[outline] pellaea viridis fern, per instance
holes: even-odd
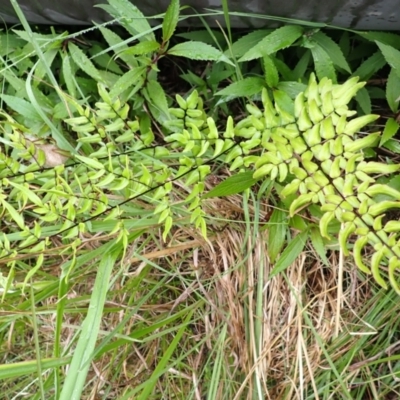
[[[390,283],[399,294],[400,290],[395,271],[400,267],[400,222],[385,217],[387,210],[400,208],[400,192],[388,185],[376,181],[378,176],[392,174],[399,170],[400,165],[365,160],[363,150],[376,145],[380,136],[379,132],[359,135],[361,129],[377,119],[379,115],[368,115],[352,118],[357,113],[348,108],[349,102],[365,84],[355,77],[340,85],[334,84],[330,79],[324,78],[318,83],[312,73],[307,89],[292,101],[287,94],[277,90],[270,95],[265,88],[262,92],[262,109],[248,103],[247,108],[250,115],[234,126],[232,118],[228,119],[226,130],[222,135],[218,134],[212,121],[208,121],[208,134],[203,137],[195,126],[170,137],[182,144],[193,146],[196,140],[208,138],[207,145],[214,148],[213,158],[225,152],[224,161],[229,164],[231,170],[254,170],[253,178],[259,179],[268,178],[279,182],[283,187],[279,195],[283,197],[298,194],[289,209],[290,217],[311,204],[318,205],[323,214],[319,223],[321,235],[329,240],[328,226],[335,219],[341,223],[338,240],[344,255],[349,255],[349,241],[354,238],[353,254],[356,265],[365,273],[372,274],[377,283],[387,289],[387,285],[381,274],[381,267],[387,267]],[[180,98],[179,103],[181,108],[174,113],[184,119],[191,108]],[[373,249],[369,266],[364,262],[362,254],[367,245]],[[381,202],[376,199],[376,195],[384,195],[387,199]]]
[[[222,133],[217,129],[215,121],[204,113],[202,100],[194,90],[187,99],[177,96],[178,107],[169,110],[162,123],[164,145],[153,133],[148,119],[131,112],[129,105],[118,98],[112,98],[104,86],[99,85],[100,101],[92,108],[81,106],[75,99],[67,98],[75,115],[64,120],[75,131],[81,151],[81,155],[72,155],[64,166],[65,154],[60,160],[60,165],[49,164],[45,146],[28,137],[28,129],[4,113],[2,122],[3,140],[6,150],[0,153],[0,174],[2,189],[0,200],[3,220],[9,227],[9,234],[2,234],[1,255],[11,260],[21,252],[36,254],[51,245],[50,237],[57,235],[77,249],[82,234],[93,229],[97,220],[103,230],[107,225],[100,221],[119,220],[111,226],[109,234],[119,233],[122,240],[127,241],[129,227],[143,224],[143,219],[155,217],[155,223],[164,224],[164,239],[175,223],[191,223],[207,236],[206,214],[203,210],[205,179],[211,172],[210,165],[217,161],[226,163],[232,171],[253,171],[253,178],[276,180],[282,197],[295,196],[288,213],[292,216],[312,204],[320,208],[322,215],[319,223],[322,237],[330,238],[329,223],[335,219],[341,223],[338,240],[345,255],[350,254],[348,243],[352,240],[354,261],[363,272],[370,273],[382,287],[388,287],[380,271],[387,267],[389,279],[394,289],[400,293],[395,271],[400,267],[400,222],[384,217],[388,210],[400,207],[400,192],[377,180],[378,176],[398,172],[399,165],[365,160],[363,149],[377,145],[380,133],[359,134],[361,129],[378,118],[376,114],[358,117],[347,107],[350,101],[364,84],[354,77],[339,86],[324,78],[319,83],[312,74],[307,89],[293,100],[284,92],[275,89],[271,94],[263,88],[260,108],[253,104],[246,105],[249,115],[235,124],[230,116]],[[367,246],[372,250],[371,260],[365,264],[362,253]],[[44,257],[39,257],[33,271],[40,267]],[[386,195],[386,200],[378,202],[376,195]],[[180,190],[174,193],[172,189],[178,181]],[[138,198],[142,200],[132,208],[132,201]],[[131,222],[132,213],[138,217],[137,221]]]

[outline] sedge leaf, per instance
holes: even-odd
[[[270,278],[271,278],[280,273],[289,267],[296,259],[301,253],[305,247],[308,235],[308,231],[306,230],[297,235],[290,243],[283,252],[276,263],[272,270],[271,269]]]
[[[164,42],[167,42],[172,36],[176,28],[178,22],[179,16],[179,0],[172,0],[167,10],[163,21],[162,28],[162,38]]]
[[[257,180],[253,178],[253,174],[252,170],[247,172],[241,173],[230,177],[226,179],[211,190],[207,193],[201,197],[205,199],[215,197],[221,197],[241,193],[255,184]]]
[[[268,253],[271,263],[275,263],[276,258],[280,253],[284,245],[286,236],[287,228],[287,212],[285,212],[279,208],[275,208],[268,223]]]
[[[268,35],[252,48],[245,53],[239,60],[240,62],[247,61],[263,57],[265,55],[269,55],[274,53],[280,50],[288,47],[294,43],[303,33],[303,28],[299,26],[295,25],[288,25],[277,29]]]

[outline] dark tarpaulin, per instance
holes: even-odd
[[[312,0],[251,0],[247,2],[232,0],[228,2],[230,11],[270,15],[316,22],[326,23],[331,25],[356,29],[400,30],[399,15],[400,5],[398,0],[337,0],[330,1]],[[106,22],[109,18],[106,12],[94,5],[107,2],[104,0],[17,0],[29,23],[40,24],[87,25],[93,22]],[[155,1],[145,0],[132,0],[146,16],[154,15],[165,12],[170,0],[159,0]],[[217,10],[222,10],[221,0],[182,0],[181,4],[193,6],[198,12],[204,12],[205,8]],[[17,23],[18,21],[13,8],[9,0],[0,0],[0,15],[6,23]],[[237,16],[232,18],[233,27],[260,26],[266,24],[262,20],[243,18]],[[211,22],[216,18],[210,17]],[[224,20],[219,17],[220,23]],[[198,20],[199,26],[202,23]]]

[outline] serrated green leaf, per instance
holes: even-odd
[[[394,33],[384,32],[376,32],[372,31],[362,32],[358,31],[360,32],[356,32],[358,35],[364,37],[364,38],[373,42],[378,41],[387,45],[391,46],[400,50],[400,35]]]
[[[137,44],[133,46],[123,50],[118,54],[119,57],[121,52],[125,55],[142,55],[150,53],[157,51],[160,47],[160,43],[156,41],[145,41]]]
[[[315,41],[330,57],[334,65],[338,66],[339,68],[343,69],[349,73],[351,73],[350,67],[345,58],[339,45],[323,32],[319,31],[312,36],[313,41]]]
[[[167,99],[164,90],[158,81],[154,80],[150,80],[147,84],[146,88],[150,101],[151,99],[152,106],[156,108],[161,118],[161,122],[163,122],[170,119],[170,115],[169,113]]]
[[[224,96],[230,96],[231,98],[240,97],[246,97],[251,96],[255,94],[260,93],[265,84],[264,80],[260,78],[256,77],[249,77],[237,82],[232,83],[227,87],[215,93],[215,95]]]
[[[369,59],[364,60],[354,73],[353,72],[352,76],[358,76],[361,81],[366,81],[384,66],[386,63],[385,59],[379,49],[378,51],[368,58]]]
[[[398,132],[400,126],[398,122],[393,118],[389,118],[386,122],[384,130],[380,141],[379,146],[381,146],[387,142],[390,139]]]
[[[200,42],[192,41],[176,44],[175,46],[168,50],[168,54],[176,56],[183,57],[194,60],[215,61],[222,61],[227,63],[231,65],[234,65],[223,53],[214,47],[208,44]]]
[[[179,16],[179,6],[180,8],[179,0],[171,0],[163,20],[162,29],[162,38],[164,42],[167,42],[172,36],[176,28],[178,22]]]
[[[115,83],[110,92],[110,96],[113,98],[117,97],[128,88],[135,84],[138,88],[138,90],[143,86],[144,82],[145,67],[138,67],[132,69],[120,77],[116,83]]]
[[[286,25],[275,30],[268,35],[252,48],[245,53],[244,56],[239,59],[239,62],[248,61],[272,54],[284,48],[288,47],[296,41],[303,33],[303,28],[297,25]]]
[[[205,199],[215,197],[222,197],[231,195],[241,193],[255,184],[257,180],[253,178],[253,171],[241,173],[230,177],[226,179],[211,190],[207,193],[201,197]]]
[[[228,57],[232,53],[234,57],[240,58],[250,49],[257,45],[259,42],[273,31],[269,29],[267,30],[256,30],[247,34],[247,35],[243,36],[236,41],[232,44],[231,49],[226,50],[225,53]]]
[[[265,79],[266,82],[268,87],[272,88],[276,88],[279,82],[279,76],[278,71],[271,57],[267,55],[266,54],[263,58],[264,73]]]
[[[397,112],[399,108],[400,86],[400,78],[399,76],[394,69],[391,69],[390,73],[389,74],[386,86],[386,99],[390,108],[393,113]]]
[[[62,67],[62,71],[65,83],[68,90],[68,92],[73,98],[77,98],[77,92],[74,81],[73,76],[73,74],[70,61],[68,53],[63,56]]]
[[[109,6],[100,4],[96,6],[104,9],[111,14],[114,18],[118,18],[120,24],[129,32],[134,36],[137,34],[144,34],[139,40],[155,40],[154,34],[149,23],[146,18],[140,10],[128,0],[108,0]]]
[[[397,154],[400,154],[400,143],[396,140],[392,139],[388,139],[383,145],[383,147]]]
[[[300,255],[304,248],[306,244],[308,236],[308,231],[303,231],[294,238],[289,244],[283,252],[276,263],[271,272],[269,277],[271,278],[280,273],[289,267],[296,259]]]
[[[316,74],[319,80],[326,77],[330,79],[335,83],[337,82],[336,74],[331,57],[329,55],[320,45],[316,44],[316,45],[310,48],[311,52],[314,62]]]
[[[378,41],[376,41],[376,43],[380,49],[386,61],[396,72],[399,77],[400,77],[400,51],[392,47]]]
[[[68,48],[72,57],[72,58],[79,68],[93,79],[98,82],[106,83],[102,77],[99,72],[89,58],[84,54],[82,50],[73,43],[69,41]]]
[[[357,92],[356,96],[356,100],[361,108],[364,114],[371,114],[372,111],[371,102],[370,96],[368,90],[364,87]]]
[[[135,56],[128,55],[124,55],[121,50],[127,49],[129,47],[123,43],[123,39],[121,38],[114,32],[105,27],[99,26],[99,28],[104,38],[108,44],[115,52],[120,53],[120,57],[128,66],[133,67],[137,67],[138,63]]]
[[[268,223],[268,253],[271,263],[275,263],[276,258],[280,253],[284,245],[286,237],[287,229],[287,218],[288,216],[286,212],[279,208],[275,208]]]
[[[41,117],[30,103],[23,99],[19,97],[12,96],[4,94],[1,94],[0,97],[12,110],[25,117],[25,118],[37,121],[42,121]]]

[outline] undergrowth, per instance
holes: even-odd
[[[25,29],[1,32],[1,110],[0,196],[2,225],[0,245],[2,301],[4,313],[0,317],[3,363],[0,368],[5,398],[29,397],[66,399],[97,398],[139,399],[344,398],[390,398],[398,391],[397,320],[400,257],[398,213],[400,198],[397,129],[397,114],[400,91],[399,36],[391,33],[326,30],[317,24],[294,22],[275,29],[259,29],[247,33],[209,28],[175,32],[182,15],[178,1],[172,1],[160,25],[151,25],[137,8],[124,0],[110,0],[102,7],[127,31],[124,35],[107,24],[92,26],[103,39],[87,39],[83,33],[33,33],[17,4],[15,8]],[[161,66],[172,64],[189,89],[176,94],[177,83],[169,81]],[[386,89],[379,87],[378,74],[386,76]]]

